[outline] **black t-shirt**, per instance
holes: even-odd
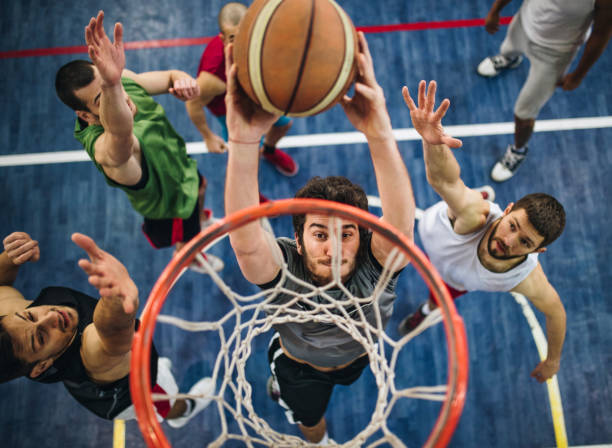
[[[29,379],[37,382],[46,383],[62,382],[70,394],[81,404],[100,417],[111,420],[117,415],[132,404],[129,388],[129,374],[114,382],[102,385],[94,382],[87,374],[80,353],[83,332],[88,325],[93,322],[93,316],[98,300],[72,289],[63,287],[47,287],[42,290],[37,298],[29,307],[44,305],[51,305],[70,306],[77,311],[79,318],[76,336],[67,350],[44,372],[39,377]],[[152,346],[150,370],[152,384],[156,384],[158,354]],[[140,322],[136,321],[136,330]]]

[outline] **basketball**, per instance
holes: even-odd
[[[344,95],[354,80],[356,71],[356,56],[358,52],[357,34],[350,18],[334,0],[255,0],[242,20],[234,44],[234,55],[239,83],[250,98],[268,112],[295,117],[314,115],[330,108]]]

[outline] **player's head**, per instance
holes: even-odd
[[[495,258],[512,258],[534,252],[544,252],[547,246],[560,236],[565,226],[565,212],[563,206],[553,197],[544,193],[535,193],[524,196],[515,203],[510,203],[505,210],[503,216],[496,223],[494,228],[489,237],[489,251]]]
[[[44,305],[29,308],[0,317],[0,382],[5,382],[23,376],[37,377],[50,367],[57,358],[63,354],[73,341],[76,334],[78,322],[78,314],[75,309],[67,306],[55,306]]]
[[[76,112],[78,117],[89,124],[100,124],[100,104],[102,92],[102,79],[97,69],[91,62],[83,60],[75,60],[66,64],[59,69],[56,75],[55,85],[57,94],[61,101]],[[125,91],[124,96],[129,107],[133,115],[137,113],[137,108]]]
[[[336,234],[335,229],[329,229],[330,219],[327,215],[307,214],[293,216],[293,223],[298,250],[302,256],[306,266],[314,280],[319,284],[328,283],[331,279],[331,260]],[[296,193],[295,198],[309,198],[330,200],[354,206],[364,210],[368,209],[367,196],[361,187],[340,176],[323,178],[315,177],[309,180],[306,185]],[[358,226],[355,222],[348,220],[342,220],[342,258],[341,273],[343,280],[351,274],[355,268],[357,262],[364,256],[366,247],[361,244],[367,234],[367,230]]]
[[[220,11],[218,17],[218,23],[221,33],[221,37],[225,45],[233,42],[239,26],[242,19],[246,13],[247,7],[241,3],[232,2],[225,5]]]

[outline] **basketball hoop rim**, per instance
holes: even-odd
[[[431,433],[424,446],[429,447],[443,447],[448,444],[456,427],[464,405],[468,378],[468,350],[464,324],[441,278],[429,260],[416,245],[392,226],[369,212],[349,205],[320,199],[292,198],[269,202],[244,209],[222,219],[199,233],[174,256],[160,275],[148,298],[140,318],[141,324],[133,339],[130,372],[130,390],[140,429],[148,447],[171,447],[157,419],[151,395],[150,366],[150,352],[157,318],[174,283],[184,268],[190,264],[201,250],[221,236],[237,228],[261,218],[282,215],[307,214],[319,214],[330,215],[349,220],[378,233],[400,248],[414,266],[436,298],[442,314],[448,349],[448,386],[445,399]]]

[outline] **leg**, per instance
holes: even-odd
[[[264,146],[275,147],[279,140],[286,135],[292,126],[292,122],[291,120],[286,123],[279,126],[275,126],[274,124],[266,134],[264,138]]]
[[[298,164],[285,152],[277,148],[276,145],[281,138],[286,135],[292,125],[292,121],[287,117],[283,116],[273,124],[266,134],[263,141],[263,146],[262,157],[275,166],[278,171],[287,176],[293,176],[298,173],[299,168]]]
[[[514,144],[515,148],[524,148],[532,135],[535,123],[535,119],[522,119],[515,115],[514,114],[515,129],[514,140]]]
[[[309,427],[299,424],[298,426],[307,441],[313,443],[318,443],[324,438],[326,431],[326,422],[324,416],[315,426]]]

